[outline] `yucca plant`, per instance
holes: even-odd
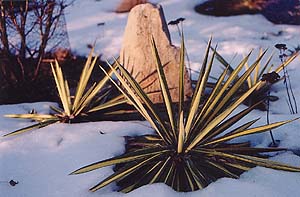
[[[285,61],[280,64],[276,67],[272,64],[270,64],[273,57],[273,55],[269,56],[264,64],[262,62],[262,58],[265,56],[266,50],[264,51],[260,50],[259,54],[254,63],[256,65],[253,73],[247,77],[247,79],[241,87],[239,92],[235,95],[238,97],[244,93],[258,83],[261,83],[255,90],[243,103],[249,106],[261,100],[275,101],[279,99],[275,96],[271,96],[269,95],[272,85],[284,78],[279,75],[281,71],[289,65],[298,55],[298,53],[293,54]],[[216,53],[216,57],[224,68],[224,69],[228,69],[228,74],[233,73],[234,69],[231,64],[226,61],[217,51]],[[255,108],[262,110],[267,110],[266,102],[261,102],[262,103]],[[250,66],[248,62],[249,55],[248,53],[247,60],[244,64],[245,70],[248,70]],[[234,80],[232,84],[234,84]],[[210,49],[214,50],[213,48]]]
[[[97,60],[97,57],[93,57],[93,48],[88,57],[84,67],[81,74],[80,79],[77,86],[76,92],[74,96],[70,94],[70,90],[69,88],[68,81],[64,78],[62,70],[57,61],[51,64],[53,75],[57,88],[62,107],[62,109],[50,106],[54,113],[52,114],[13,114],[5,115],[5,117],[14,118],[30,119],[38,122],[39,123],[14,131],[3,136],[10,136],[15,135],[37,128],[41,128],[49,125],[55,123],[59,122],[66,123],[77,122],[88,116],[90,113],[99,112],[99,111],[104,113],[97,114],[101,120],[102,116],[108,115],[112,111],[108,110],[118,105],[123,104],[127,102],[126,98],[121,94],[118,95],[113,98],[109,98],[108,94],[111,92],[111,88],[107,87],[107,82],[110,82],[109,76],[104,76],[99,82],[95,82],[92,86],[88,87],[88,83],[93,70]]]
[[[121,85],[113,82],[118,88],[151,125],[155,131],[155,135],[149,135],[127,138],[126,152],[121,155],[85,166],[71,173],[73,175],[87,172],[110,165],[116,165],[114,173],[90,189],[91,191],[95,191],[115,181],[122,192],[129,192],[143,185],[159,182],[165,183],[177,191],[192,191],[204,188],[212,182],[222,177],[238,178],[240,174],[256,166],[261,166],[281,170],[300,172],[300,168],[268,160],[265,153],[285,150],[281,148],[254,148],[247,142],[235,143],[230,140],[243,136],[266,131],[275,128],[294,120],[283,121],[256,127],[251,127],[258,119],[244,123],[237,127],[232,127],[253,109],[255,105],[237,113],[233,114],[236,109],[262,82],[257,83],[237,99],[233,98],[235,94],[247,79],[251,72],[256,68],[254,64],[238,78],[237,77],[243,66],[244,62],[232,71],[227,79],[224,79],[228,73],[228,68],[222,73],[208,97],[203,96],[216,53],[209,57],[209,49],[212,41],[209,41],[204,60],[192,99],[188,107],[184,105],[184,86],[183,82],[184,66],[184,42],[182,38],[181,46],[179,88],[179,101],[176,106],[172,103],[166,79],[155,43],[152,38],[152,46],[157,65],[158,74],[167,115],[160,114],[143,90],[130,74],[119,63],[117,68],[111,67],[113,72],[119,80]],[[106,75],[110,76],[103,68]],[[233,80],[237,81],[232,85]]]

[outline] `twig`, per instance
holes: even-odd
[[[270,124],[269,113],[270,102],[269,98],[270,94],[270,89],[267,93],[267,118],[266,116],[267,120],[267,124],[269,125]],[[272,141],[271,147],[272,146],[276,146],[276,142],[273,135],[271,128],[269,131]]]
[[[169,25],[176,25],[178,33],[180,38],[183,39],[181,38],[181,34],[183,31],[183,21],[186,19],[181,17],[179,18],[178,18],[175,20],[170,21],[168,24]],[[190,59],[188,55],[188,53],[186,47],[184,47],[185,53],[187,59],[188,65],[187,64],[188,68],[188,70],[191,78],[191,68]],[[179,23],[181,24],[181,28],[179,27]]]
[[[294,102],[295,112],[297,115],[298,111],[297,106],[297,102],[293,91],[291,82],[289,76],[288,71],[286,70],[288,82],[289,84],[289,88]]]
[[[292,87],[291,81],[289,77],[288,71],[285,67],[284,63],[286,60],[287,55],[284,53],[287,48],[285,44],[276,44],[275,46],[280,52],[279,57],[283,66],[284,78],[285,76],[284,82],[287,94],[288,100],[288,105],[290,109],[291,114],[295,114],[298,113],[297,104],[297,103]],[[294,106],[292,103],[291,99],[293,99]]]

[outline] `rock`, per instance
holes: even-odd
[[[59,48],[55,50],[53,54],[54,58],[57,60],[59,61],[57,62],[63,62],[67,60],[67,59],[71,59],[72,58],[72,54],[70,50],[71,49]]]
[[[230,0],[232,1],[224,0],[209,0],[205,2],[198,5],[194,8],[197,13],[208,15],[219,16],[228,16],[246,14],[255,14],[259,13],[264,15],[268,20],[275,24],[287,24],[300,25],[300,0]]]
[[[254,14],[258,13],[262,10],[265,5],[267,1],[265,0],[229,0],[231,1],[225,0],[209,0],[194,7],[195,11],[201,14],[217,16],[228,16],[244,14]]]
[[[124,35],[120,56],[120,61],[125,67],[137,80],[148,94],[151,100],[155,103],[163,103],[163,98],[160,92],[160,87],[156,70],[156,66],[155,59],[152,52],[150,39],[152,35],[156,42],[161,61],[164,66],[164,69],[166,76],[172,99],[175,102],[179,100],[178,94],[179,80],[179,71],[180,49],[172,45],[169,31],[167,26],[162,7],[149,4],[142,4],[144,5],[139,5],[132,9],[128,16],[128,20]],[[192,95],[192,87],[188,72],[185,69],[185,76],[184,80],[185,84],[184,88],[185,92],[185,100]]]
[[[141,4],[147,3],[147,0],[121,0],[121,1],[117,7],[115,11],[115,12],[120,13],[128,12],[135,6]]]
[[[283,24],[300,25],[300,1],[298,0],[279,0],[275,1],[273,0],[266,6],[264,10],[262,10],[262,14],[270,21],[275,24]]]

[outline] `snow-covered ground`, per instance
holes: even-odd
[[[112,173],[112,167],[108,167],[80,175],[68,176],[70,172],[90,163],[121,154],[124,150],[124,140],[122,136],[131,135],[138,135],[152,132],[146,122],[135,121],[131,122],[103,122],[72,124],[58,124],[13,137],[0,138],[0,197],[57,197],[122,196],[154,196],[158,197],[169,196],[195,196],[214,197],[223,196],[294,197],[300,194],[300,174],[280,171],[257,167],[241,175],[241,178],[237,180],[226,178],[221,179],[200,191],[185,193],[177,193],[164,184],[155,184],[142,187],[128,194],[122,194],[114,191],[116,185],[112,184],[94,193],[88,191],[89,187],[93,186],[105,177]],[[275,53],[273,61],[275,65],[279,64],[278,52],[273,46],[278,43],[286,43],[289,49],[300,44],[300,26],[282,25],[274,25],[260,15],[249,15],[226,17],[217,17],[198,15],[193,10],[193,6],[200,0],[155,0],[162,4],[167,21],[182,17],[186,18],[184,28],[187,49],[194,70],[199,69],[208,38],[213,35],[214,43],[218,43],[218,50],[229,61],[237,62],[253,48],[257,54],[259,47],[268,48]],[[107,58],[118,55],[128,14],[118,14],[111,12],[119,1],[104,0],[100,1],[90,0],[81,1],[77,0],[72,7],[67,8],[66,16],[71,46],[73,50],[80,54],[87,54],[89,50],[86,45],[92,43],[97,39],[97,52]],[[48,113],[49,103],[41,103],[10,105],[0,105],[0,136],[18,128],[33,124],[29,121],[15,120],[2,117],[4,114],[15,113],[26,113],[34,108],[40,113]],[[300,148],[300,122],[296,121],[274,130],[275,138],[281,141],[280,146],[295,150]],[[295,118],[300,115],[290,115],[287,105],[285,90],[282,83],[277,83],[274,88],[272,94],[278,96],[279,100],[271,104],[271,122]],[[300,104],[300,77],[299,56],[289,67],[289,71],[296,97]],[[300,166],[300,157],[291,152],[286,152],[273,156],[273,160]],[[244,137],[243,140],[248,139],[256,146],[266,147],[270,142],[270,136],[266,133],[257,135]],[[262,117],[258,124],[266,123],[264,112],[254,110],[246,119]],[[170,27],[173,43],[178,45],[179,39],[176,27]],[[15,187],[9,186],[8,181],[12,179],[20,182]],[[217,65],[214,71],[216,76],[221,71]],[[106,22],[103,27],[96,24]],[[278,32],[283,34],[277,37]],[[254,53],[253,58],[257,57]]]

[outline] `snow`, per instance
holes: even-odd
[[[66,196],[79,197],[102,196],[130,197],[141,196],[145,197],[186,196],[222,197],[227,196],[236,197],[241,196],[252,197],[256,196],[263,197],[296,197],[300,192],[300,178],[299,173],[284,172],[258,167],[242,174],[240,180],[222,178],[200,191],[185,193],[177,193],[164,184],[156,184],[144,186],[128,194],[119,193],[115,191],[116,187],[112,184],[94,193],[88,191],[88,189],[113,172],[111,166],[80,175],[70,176],[69,173],[85,165],[107,158],[121,154],[124,150],[124,136],[129,135],[133,136],[153,132],[147,123],[142,121],[120,122],[101,122],[74,124],[57,124],[13,137],[0,138],[0,197],[59,197]],[[278,43],[286,43],[289,48],[297,46],[300,42],[300,26],[282,25],[274,25],[260,15],[247,15],[227,17],[216,17],[200,15],[193,12],[193,6],[200,0],[155,0],[162,4],[167,21],[182,17],[186,18],[184,25],[187,51],[191,61],[192,68],[196,71],[200,67],[207,41],[212,34],[215,44],[218,43],[218,50],[228,61],[237,62],[252,49],[254,49],[253,59],[255,58],[259,48],[270,48],[268,54],[275,53],[273,60],[275,66],[279,64],[278,52],[273,46]],[[74,5],[66,10],[66,17],[71,47],[77,53],[86,55],[90,50],[85,46],[92,43],[97,39],[96,53],[103,54],[103,58],[110,58],[118,55],[128,14],[117,14],[112,12],[119,1],[107,1],[84,0],[86,1],[75,1]],[[300,147],[300,122],[298,120],[274,130],[274,137],[281,141],[280,146],[294,150],[275,155],[271,159],[300,167],[300,157],[294,154]],[[3,114],[16,113],[26,113],[32,109],[40,113],[49,113],[49,105],[55,105],[52,103],[41,102],[37,103],[26,103],[14,105],[0,105],[0,136],[14,130],[32,124],[30,121],[4,118]],[[300,115],[290,115],[287,105],[285,89],[283,83],[279,83],[274,86],[272,94],[279,97],[278,101],[271,103],[271,122],[295,118]],[[299,57],[289,67],[289,72],[293,85],[295,95],[299,104],[300,92],[300,78]],[[254,146],[265,147],[271,142],[268,132],[251,136],[246,136],[237,140],[250,140]],[[254,110],[245,120],[261,117],[257,124],[266,124],[265,112]],[[173,43],[177,45],[180,41],[176,27],[170,27]],[[20,182],[14,187],[10,186],[7,182],[12,179]],[[217,65],[214,71],[216,76],[221,72]],[[279,31],[283,32],[281,36],[276,35]],[[102,26],[96,26],[102,22],[106,23]],[[245,105],[238,108],[243,109]],[[197,73],[193,73],[194,78]]]

